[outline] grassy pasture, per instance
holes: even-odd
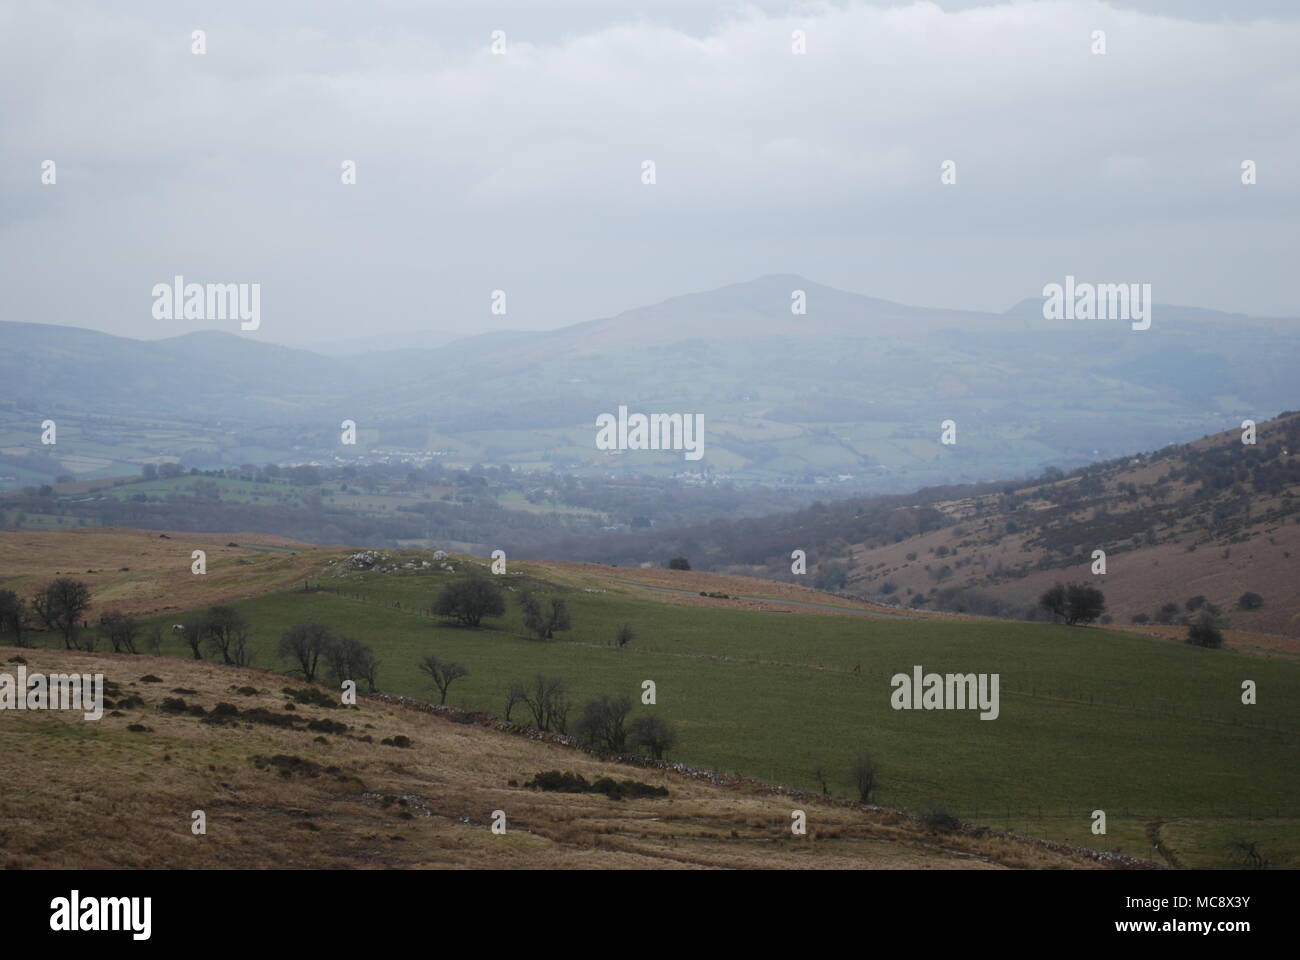
[[[266,594],[238,603],[254,625],[259,665],[275,667],[275,639],[292,622],[317,619],[372,645],[381,660],[381,688],[428,699],[434,692],[415,664],[427,652],[459,661],[472,673],[452,687],[448,702],[500,714],[505,683],[539,673],[564,678],[577,702],[600,693],[624,693],[638,702],[643,680],[656,681],[658,703],[635,711],[656,710],[676,724],[681,738],[673,759],[815,790],[812,766],[825,763],[834,794],[851,794],[850,765],[856,749],[869,748],[882,766],[881,804],[908,809],[940,803],[979,823],[1155,859],[1153,837],[1183,866],[1230,866],[1229,839],[1256,839],[1275,865],[1300,866],[1300,839],[1295,828],[1297,710],[1300,706],[1300,680],[1294,662],[1211,650],[1113,631],[997,621],[931,618],[889,619],[675,605],[636,594],[616,583],[617,570],[600,592],[538,583],[517,574],[500,579],[504,585],[564,593],[575,628],[551,643],[525,639],[514,592],[505,617],[470,631],[428,617],[427,605],[450,573],[361,574],[320,580],[332,592],[291,590]],[[1002,711],[997,720],[981,721],[976,711],[891,710],[889,677],[917,665],[938,673],[999,673]],[[639,638],[624,651],[609,645],[619,624],[629,622]],[[1243,679],[1257,683],[1259,704],[1245,707],[1239,699]],[[1107,835],[1090,834],[1094,809],[1107,811]],[[169,654],[184,652],[168,634]]]

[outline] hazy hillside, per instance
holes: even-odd
[[[1032,482],[933,488],[906,496],[830,501],[796,513],[739,521],[719,521],[685,530],[654,531],[563,542],[539,548],[539,553],[576,559],[626,563],[685,554],[694,566],[797,581],[791,570],[790,551],[803,548],[809,556],[808,579],[819,586],[888,603],[1003,616],[1045,616],[1035,608],[1039,595],[1055,582],[1087,581],[1104,588],[1111,620],[1128,625],[1137,617],[1165,624],[1184,624],[1197,608],[1186,603],[1196,596],[1220,608],[1236,629],[1300,637],[1300,429],[1300,413],[1257,424],[1256,445],[1244,445],[1240,428],[1192,442],[1090,466],[1067,475],[1058,470]],[[1092,574],[1094,549],[1106,552],[1106,575]],[[1260,607],[1240,608],[1237,601],[1248,591],[1264,598]],[[1178,610],[1160,613],[1169,602]]]
[[[193,333],[155,341],[138,341],[78,328],[12,322],[0,324],[0,400],[21,405],[44,416],[72,413],[90,416],[118,415],[156,419],[172,417],[200,420],[249,420],[270,415],[296,417],[344,394],[339,388],[351,379],[351,372],[338,362],[308,352],[261,342],[253,337],[215,332]]]
[[[416,338],[397,349],[367,352],[332,347],[330,357],[264,343],[255,334],[207,333],[143,342],[69,328],[0,323],[0,450],[32,449],[34,418],[95,419],[83,440],[119,464],[184,453],[190,467],[342,456],[377,448],[436,451],[455,463],[496,463],[612,474],[700,472],[744,482],[790,481],[899,492],[930,484],[1022,475],[1050,464],[1070,466],[1192,438],[1246,416],[1260,420],[1294,404],[1293,372],[1300,359],[1300,343],[1282,324],[1187,308],[1157,307],[1150,331],[1133,332],[1125,321],[1046,321],[1026,307],[996,314],[912,307],[841,291],[798,277],[777,274],[541,333],[489,333],[423,349]],[[623,404],[634,411],[702,413],[706,419],[705,458],[689,464],[676,452],[640,451],[615,455],[594,448],[594,418]],[[363,432],[355,449],[340,447],[338,425],[343,418],[355,419]],[[957,423],[957,443],[939,443],[940,422]],[[73,461],[70,472],[110,473],[113,467]],[[807,296],[806,314],[791,313],[791,294],[798,289]],[[59,455],[79,453],[70,442]]]

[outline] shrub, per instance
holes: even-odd
[[[961,829],[962,824],[959,818],[952,812],[941,806],[933,806],[920,809],[918,813],[919,818],[923,826],[931,833],[952,833]]]
[[[335,698],[316,687],[306,687],[299,689],[285,687],[281,691],[297,703],[318,706],[326,708],[339,708],[339,703]]]
[[[331,733],[339,734],[344,733],[349,729],[347,724],[326,719],[315,719],[308,722],[307,726],[309,730],[314,732]]]
[[[1255,610],[1261,608],[1264,604],[1264,598],[1257,593],[1247,591],[1237,599],[1237,608],[1243,610]]]
[[[626,797],[660,797],[669,795],[668,789],[630,780],[616,781],[605,776],[590,784],[581,774],[553,770],[539,773],[523,784],[524,788],[549,792],[578,793],[601,793],[613,800],[620,800]]]
[[[1179,612],[1179,606],[1175,603],[1170,602],[1162,605],[1153,618],[1157,624],[1171,624]]]
[[[843,589],[848,580],[849,570],[847,565],[839,562],[818,563],[816,574],[814,578],[814,588],[832,592]]]
[[[1223,647],[1224,639],[1217,620],[1213,615],[1207,612],[1203,612],[1194,623],[1189,626],[1186,643],[1205,648],[1216,649]]]
[[[647,754],[656,760],[663,760],[666,754],[676,742],[676,733],[671,724],[655,713],[634,718],[628,726],[628,738],[635,749],[642,753]]]
[[[1039,600],[1039,605],[1052,614],[1054,618],[1062,619],[1069,625],[1092,622],[1098,619],[1105,609],[1104,595],[1100,589],[1081,583],[1066,585],[1058,583],[1043,593]]]

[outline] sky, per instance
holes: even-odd
[[[149,340],[238,322],[154,318],[152,288],[179,275],[194,283],[260,283],[262,339],[305,346],[422,331],[460,334],[553,328],[768,274],[788,273],[870,296],[927,306],[1000,311],[1071,274],[1084,281],[1152,283],[1153,300],[1274,316],[1300,316],[1294,282],[1300,198],[1300,3],[1191,0],[900,3],[511,2],[167,2],[26,4],[0,1],[0,250],[5,296],[0,319],[72,325]],[[1257,183],[1242,185],[1245,160],[1254,161]],[[505,291],[505,315],[492,312],[494,290]],[[342,183],[343,162],[355,162],[356,183]],[[202,29],[207,50],[194,54],[192,32]],[[643,162],[654,162],[655,183],[643,183]],[[1106,54],[1093,53],[1097,30],[1104,31]],[[795,30],[805,37],[805,54],[793,53]],[[56,182],[41,182],[51,159]],[[940,180],[951,160],[955,183]]]

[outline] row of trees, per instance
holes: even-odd
[[[58,632],[63,638],[66,649],[78,649],[78,640],[85,614],[89,608],[91,595],[88,587],[84,582],[64,577],[52,581],[39,589],[28,603],[11,590],[0,591],[0,634],[12,634],[15,638],[15,645],[22,647],[30,645],[25,633],[35,620],[46,629]]]
[[[628,696],[605,694],[585,702],[572,724],[572,732],[579,742],[590,749],[617,755],[626,754],[630,748],[639,754],[662,760],[677,741],[675,728],[659,715],[652,713],[630,718],[634,703]],[[569,735],[573,704],[566,684],[562,679],[536,674],[531,681],[515,680],[506,685],[504,719],[511,723],[513,714],[521,705],[530,713],[533,727],[542,731]],[[429,677],[439,694],[439,703],[445,705],[450,685],[459,679],[470,675],[463,664],[428,655],[419,660],[418,668]]]
[[[25,648],[32,646],[30,631],[35,625],[60,634],[67,650],[94,651],[101,639],[110,642],[114,652],[137,653],[140,639],[144,639],[151,652],[158,652],[161,644],[161,631],[155,626],[148,637],[142,637],[143,627],[134,618],[116,611],[105,613],[99,620],[98,631],[90,630],[84,618],[91,604],[91,591],[85,583],[71,578],[58,578],[42,586],[28,602],[11,590],[0,591],[0,638],[12,636],[14,645]]]
[[[250,665],[254,655],[250,645],[251,637],[251,626],[246,617],[232,607],[225,605],[217,605],[184,619],[179,632],[181,638],[190,649],[194,660],[202,660],[205,649],[214,660],[219,655],[224,664],[243,667]]]

